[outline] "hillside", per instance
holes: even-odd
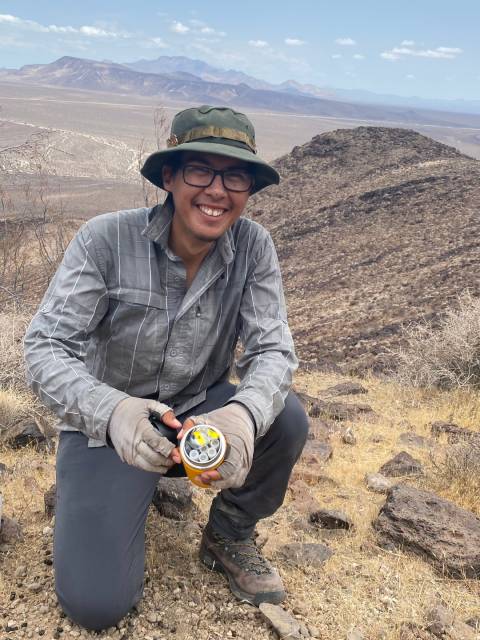
[[[348,369],[360,370],[367,366],[384,366],[381,354],[398,343],[401,325],[423,318],[436,318],[467,287],[475,296],[480,294],[477,270],[480,262],[480,222],[478,216],[480,201],[480,162],[410,130],[373,127],[361,127],[351,130],[339,130],[317,136],[278,160],[275,165],[282,176],[280,187],[262,192],[253,199],[249,207],[252,216],[271,231],[279,252],[289,306],[290,319],[302,363],[315,367],[346,362]]]

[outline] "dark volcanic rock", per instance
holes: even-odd
[[[427,615],[428,624],[426,628],[437,638],[456,640],[476,640],[477,636],[473,629],[462,621],[457,619],[454,613],[441,605],[436,605]]]
[[[333,551],[325,545],[318,543],[291,543],[280,546],[279,552],[286,558],[298,566],[307,566],[320,567],[333,555]]]
[[[368,393],[367,389],[358,383],[349,381],[347,381],[328,388],[322,393],[325,395],[332,396],[355,395],[360,394],[364,394]]]
[[[385,476],[390,477],[412,476],[423,475],[423,468],[421,463],[406,452],[402,451],[380,468],[379,473]]]
[[[358,417],[367,415],[371,417],[375,414],[369,405],[363,404],[352,404],[340,402],[327,402],[319,401],[313,405],[310,414],[313,417],[321,417],[338,421],[353,420]]]
[[[161,477],[155,490],[152,502],[162,516],[175,520],[184,520],[188,518],[192,512],[193,502],[193,491],[191,483],[186,478],[173,478]]]
[[[18,521],[14,518],[10,518],[6,516],[1,516],[0,521],[0,543],[4,543],[6,544],[14,542],[23,538],[23,533],[22,528]]]
[[[374,524],[381,542],[392,542],[421,555],[429,559],[441,570],[454,577],[480,578],[480,519],[473,514],[434,494],[411,486],[398,485],[392,488]]]
[[[309,459],[317,464],[323,464],[329,460],[332,456],[333,452],[332,446],[328,442],[324,442],[315,440],[307,440],[301,456],[301,461],[306,461]]]
[[[322,528],[331,529],[343,529],[348,530],[353,528],[353,521],[344,513],[337,510],[331,510],[321,509],[311,513],[309,518],[311,523]]]
[[[39,451],[52,452],[54,449],[54,445],[50,438],[47,438],[38,427],[36,423],[32,422],[24,426],[21,431],[11,438],[7,440],[7,444],[13,449],[19,449],[30,445]]]
[[[471,443],[480,446],[480,432],[473,431],[448,422],[437,421],[437,422],[432,423],[431,428],[432,435],[437,437],[442,434],[447,434],[450,443],[465,442]]]

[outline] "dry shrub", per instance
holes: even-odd
[[[434,473],[433,482],[441,493],[454,502],[480,515],[480,446],[477,442],[466,441],[449,446],[441,460],[433,460],[434,466]]]
[[[458,308],[448,310],[437,328],[430,322],[409,326],[404,331],[403,337],[406,345],[394,354],[398,364],[396,376],[402,384],[418,387],[449,389],[464,387],[480,388],[480,298],[474,298],[468,291],[458,298]]]
[[[6,389],[0,389],[0,435],[10,430],[18,424],[32,417],[33,404],[31,395],[26,391],[22,392],[11,388]]]
[[[27,326],[30,320],[30,315],[15,308],[7,312],[0,313],[0,386],[3,389],[8,388],[25,389],[25,371],[23,355],[23,337]]]

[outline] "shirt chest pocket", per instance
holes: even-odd
[[[109,310],[103,326],[106,347],[105,360],[107,368],[115,370],[129,376],[129,380],[138,379],[143,380],[157,373],[160,367],[168,335],[168,312],[165,297],[157,293],[134,289],[124,289],[110,293]]]

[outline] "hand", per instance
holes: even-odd
[[[225,437],[227,444],[227,452],[223,463],[215,470],[203,472],[198,478],[205,484],[210,484],[213,488],[220,489],[242,487],[252,464],[254,447],[254,424],[249,412],[241,404],[233,402],[221,408],[200,416],[189,417],[184,423],[182,430],[179,435],[180,438],[186,430],[197,424],[208,424],[219,428]]]
[[[181,423],[176,419],[171,408],[162,403],[152,400],[131,397],[123,400],[116,406],[110,418],[108,430],[112,443],[121,460],[129,464],[145,470],[165,474],[172,465],[181,461],[178,450],[168,439],[158,433],[149,420],[150,413],[158,416],[164,424],[174,429],[182,427]]]

